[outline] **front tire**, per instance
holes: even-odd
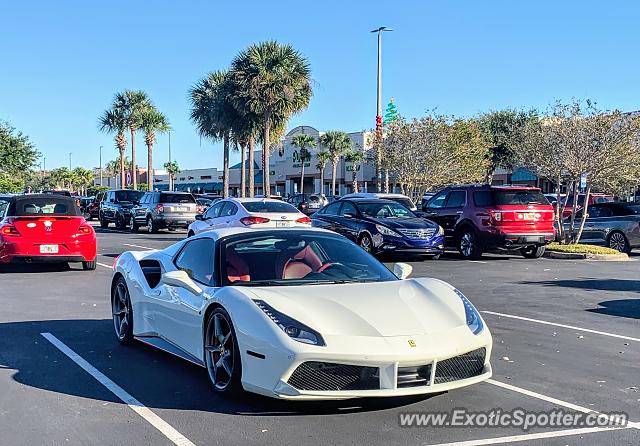
[[[360,236],[358,243],[361,248],[365,251],[370,254],[374,254],[373,242],[371,237],[367,234],[364,234]]]
[[[458,249],[463,258],[468,259],[478,259],[482,257],[482,250],[477,236],[474,230],[470,228],[466,228],[461,231],[458,241]]]
[[[116,229],[121,230],[125,229],[126,224],[125,223],[124,218],[121,214],[117,214],[116,216],[116,220],[115,225]]]
[[[536,246],[521,248],[520,251],[521,255],[525,258],[530,259],[536,259],[542,257],[545,251],[545,247],[546,246],[542,245],[540,246]]]
[[[227,311],[219,307],[214,310],[207,321],[204,340],[205,364],[212,384],[216,392],[226,395],[237,394],[242,391],[241,379],[242,367],[240,353],[232,321]]]
[[[614,231],[610,233],[607,239],[607,245],[609,248],[614,249],[622,253],[630,254],[631,248],[629,243],[626,237],[622,232],[618,231]]]
[[[129,344],[133,339],[133,313],[131,303],[130,296],[126,282],[123,277],[119,277],[113,289],[112,296],[112,310],[114,327],[117,339],[123,345]]]
[[[137,233],[139,228],[138,224],[135,221],[135,219],[133,215],[131,217],[130,215],[129,226],[129,230],[133,233]]]
[[[109,222],[105,219],[103,215],[100,215],[99,218],[100,223],[100,227],[104,229],[107,229],[109,225]]]
[[[148,217],[147,220],[147,232],[150,233],[156,233],[158,232],[158,228],[154,221],[152,217]]]

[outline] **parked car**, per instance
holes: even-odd
[[[440,224],[444,228],[446,245],[457,247],[464,258],[475,259],[480,258],[484,251],[498,249],[519,249],[524,258],[538,258],[543,255],[546,244],[554,240],[555,236],[553,208],[538,188],[519,186],[462,185],[449,187],[438,193],[429,201],[425,210],[425,216]]]
[[[421,198],[421,204],[420,208],[423,212],[424,211],[428,202],[436,193],[426,192]]]
[[[213,201],[213,200],[207,198],[201,197],[196,197],[196,210],[197,214],[202,214],[212,205]]]
[[[624,253],[628,253],[634,248],[640,248],[640,204],[612,202],[592,204],[587,207],[587,216],[581,237],[579,242],[597,245],[603,245]],[[581,210],[576,214],[575,233],[578,230],[583,211]],[[569,216],[564,223],[566,232],[570,230]]]
[[[5,194],[0,194],[0,220],[4,214],[4,212],[8,206],[9,203],[13,195]]]
[[[397,202],[401,204],[412,211],[417,211],[416,205],[411,198],[407,196],[402,194],[390,193],[352,193],[343,196],[342,199],[360,198],[375,199],[386,199],[391,200]]]
[[[100,226],[107,229],[110,223],[115,223],[116,229],[124,229],[130,217],[131,210],[140,200],[144,194],[140,191],[123,189],[125,190],[113,190],[107,191],[104,199],[100,205],[99,216]]]
[[[99,219],[100,205],[106,195],[106,192],[98,192],[90,203],[86,206],[86,219],[90,221],[94,218]]]
[[[87,224],[73,198],[56,194],[30,194],[12,197],[4,206],[0,214],[0,263],[52,263],[81,262],[84,270],[94,270],[96,266],[96,236],[93,228]]]
[[[266,229],[271,228],[286,228],[300,226],[309,227],[311,221],[309,217],[303,214],[290,204],[279,200],[255,198],[229,198],[217,202],[203,214],[196,215],[196,221],[189,226],[188,237],[209,230],[230,227],[242,227]]]
[[[146,226],[147,232],[154,233],[161,229],[188,228],[190,224],[194,222],[197,214],[197,205],[196,200],[192,194],[187,192],[163,192],[155,191],[145,193],[138,204],[133,208],[129,218],[129,229],[133,232],[137,232],[140,226]]]
[[[328,203],[328,201],[324,194],[295,194],[289,198],[288,202],[298,209],[300,211],[306,214],[311,214],[317,211]]]
[[[385,252],[401,252],[427,255],[437,259],[444,250],[444,240],[442,228],[436,223],[416,216],[410,209],[395,201],[383,199],[361,198],[343,198],[323,208],[312,216],[312,226],[331,230],[343,235],[361,246],[364,250],[373,254]]]
[[[614,202],[614,196],[609,194],[597,193],[589,193],[589,206],[593,204],[610,202]],[[573,210],[574,205],[573,201],[573,194],[569,194],[563,214],[563,219],[571,215]],[[584,205],[586,194],[578,194],[577,202],[578,210],[584,207]]]

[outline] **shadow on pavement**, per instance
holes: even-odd
[[[29,273],[38,274],[50,272],[56,272],[69,271],[73,268],[67,263],[58,263],[24,264],[18,263],[16,264],[0,264],[0,274],[17,273]],[[82,269],[82,264],[77,263],[74,269],[78,268]]]
[[[297,402],[277,400],[248,393],[236,399],[221,397],[212,390],[207,373],[204,369],[138,342],[122,347],[114,337],[112,320],[61,320],[0,323],[0,368],[16,370],[12,379],[24,385],[53,392],[104,401],[122,403],[116,397],[39,334],[47,332],[52,334],[112,380],[148,407],[184,410],[192,410],[250,416],[279,415],[326,415],[339,413],[364,412],[389,409],[408,405],[429,399],[435,395],[407,398],[363,399],[332,402]]]
[[[599,308],[585,310],[589,312],[614,316],[624,317],[629,318],[640,319],[640,299],[622,299],[620,300],[616,300],[604,301],[599,303]]]
[[[605,278],[601,279],[578,279],[572,280],[568,279],[560,280],[534,281],[526,281],[520,282],[520,284],[529,285],[536,285],[562,287],[586,289],[587,290],[616,291],[627,291],[640,293],[640,280],[626,279],[610,279]]]

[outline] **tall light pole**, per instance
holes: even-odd
[[[383,26],[371,31],[373,33],[377,33],[377,100],[376,123],[376,164],[378,191],[381,191],[382,177],[382,171],[381,166],[382,156],[381,149],[383,130],[382,103],[382,33],[393,31],[392,29]]]
[[[99,149],[99,168],[100,184],[101,188],[103,185],[103,181],[102,162],[102,150],[103,146],[100,146]]]
[[[72,152],[69,152],[69,170],[73,169],[72,168]]]

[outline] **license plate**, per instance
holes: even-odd
[[[180,212],[184,212],[188,210],[188,208],[186,207],[174,207],[175,211]]]
[[[535,220],[535,213],[533,212],[526,212],[528,213],[524,213],[524,220],[528,220],[530,221]]]
[[[40,253],[45,254],[54,254],[59,252],[59,248],[58,245],[40,245]]]
[[[276,221],[276,227],[290,227],[291,225],[292,224],[288,221]]]

